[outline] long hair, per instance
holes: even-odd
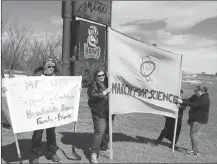
[[[103,71],[98,69],[94,71],[94,78],[93,76],[94,80],[96,80],[97,74],[100,72],[105,72]]]
[[[98,69],[94,71],[94,77],[93,81],[96,81],[97,74],[100,72],[104,72],[105,76],[104,83],[103,83],[106,88],[108,88],[108,77],[104,71],[99,69]]]

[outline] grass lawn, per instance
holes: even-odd
[[[201,130],[200,141],[200,150],[201,152],[199,156],[190,157],[186,156],[184,152],[186,149],[190,149],[189,126],[187,123],[188,115],[188,109],[184,112],[182,129],[178,143],[178,145],[182,151],[176,151],[172,153],[169,147],[169,142],[165,139],[162,144],[156,147],[151,145],[159,135],[164,125],[165,118],[159,115],[145,114],[137,114],[117,115],[113,127],[113,148],[114,158],[112,162],[117,163],[138,163],[142,162],[147,163],[153,162],[168,163],[208,163],[217,163],[217,83],[217,79],[212,79],[213,84],[207,84],[211,101],[209,120],[208,124]],[[60,151],[57,152],[62,159],[62,163],[88,163],[88,150],[91,144],[91,135],[93,132],[93,125],[90,110],[87,105],[87,100],[86,89],[82,90],[77,128],[77,133],[73,134],[73,124],[57,127],[57,143],[60,148],[63,149],[68,157],[72,157],[72,145],[74,145],[78,154],[82,157],[81,161],[68,160],[64,154]],[[2,163],[8,162],[13,163],[18,161],[15,143],[12,131],[2,128]],[[29,152],[30,150],[32,133],[23,133],[18,135],[20,148],[22,154],[23,162],[28,163]],[[184,91],[184,95],[187,99],[193,93],[195,84],[183,83],[182,87]],[[44,132],[43,137],[43,142],[44,152],[40,159],[40,163],[53,163],[45,158],[46,152],[46,141],[45,143],[46,136]],[[110,161],[108,153],[102,153],[99,158],[99,163],[106,163]]]

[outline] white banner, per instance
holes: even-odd
[[[7,90],[6,94],[10,116],[13,129],[14,133],[18,133],[31,131],[64,125],[72,122],[76,122],[78,117],[78,113],[80,97],[80,92],[82,76],[72,76],[74,77],[66,76],[36,76],[34,77],[3,79]]]
[[[112,92],[110,95],[110,110],[112,114],[137,113],[149,113],[158,114],[171,117],[176,118],[178,110],[177,105],[174,103],[177,99],[180,93],[181,81],[181,65],[182,57],[183,56],[162,50],[156,47],[150,46],[119,33],[113,30],[109,29],[108,36],[108,51],[109,69],[108,67],[109,75],[109,86],[112,87]]]
[[[12,125],[11,124],[9,112],[7,101],[5,93],[3,90],[3,89],[2,90],[1,101],[1,110],[3,111],[2,114],[2,122],[8,124]],[[24,78],[28,76],[24,74],[22,75],[16,74],[12,74],[13,77],[18,78]],[[4,83],[5,80],[3,80],[4,78],[2,80],[2,86],[3,87],[1,88],[6,87]],[[6,78],[9,78],[9,74],[4,74],[5,79]]]

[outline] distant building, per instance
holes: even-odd
[[[184,71],[182,73],[182,77],[185,78],[194,78],[198,77],[198,75],[193,73],[188,73]]]
[[[197,74],[192,74],[191,77],[196,78],[197,76]]]

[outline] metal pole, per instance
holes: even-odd
[[[22,158],[20,150],[18,141],[17,136],[14,132],[14,134],[15,142],[18,156],[19,162],[21,164],[22,164]]]
[[[109,150],[110,148],[109,156],[110,160],[113,160],[113,150],[112,139],[113,141],[112,136],[112,112],[111,105],[110,94],[109,97]],[[109,37],[108,39],[109,34],[108,36],[109,31],[109,27],[107,26],[106,30],[107,36],[106,41],[107,39],[106,44],[107,42],[107,47],[108,63],[108,87],[112,87],[110,85],[111,81],[110,74],[110,67],[111,69],[110,64],[111,64],[110,61],[109,48],[108,50],[109,44]]]
[[[76,45],[78,41],[77,38],[78,40],[77,34],[77,30],[76,17],[73,15],[71,23],[71,46],[70,44],[71,48],[70,46],[71,50],[70,67],[70,74],[71,76],[75,76],[75,64],[76,58],[75,58],[77,50],[76,47],[77,49]],[[75,4],[74,0],[72,3],[72,10],[74,10]]]
[[[178,121],[178,113],[177,116],[175,119],[175,123],[173,137],[172,148],[172,152],[174,152],[176,139],[177,123]]]
[[[172,152],[174,152],[175,147],[176,135],[177,129],[178,117],[178,113],[177,111],[177,116],[175,120],[175,124],[173,137]],[[178,88],[178,92],[176,92],[180,95],[181,85],[182,81],[182,57],[181,55],[180,68],[180,69],[179,83],[181,83],[179,85],[180,87]]]
[[[70,38],[71,32],[71,28],[70,23],[71,25],[72,9],[72,1],[68,0],[64,0],[66,1],[62,1],[62,9],[63,27],[63,35],[62,42],[63,40],[62,47],[62,52],[63,70],[63,76],[70,76],[70,53],[71,47],[70,49],[71,41],[71,36]]]

